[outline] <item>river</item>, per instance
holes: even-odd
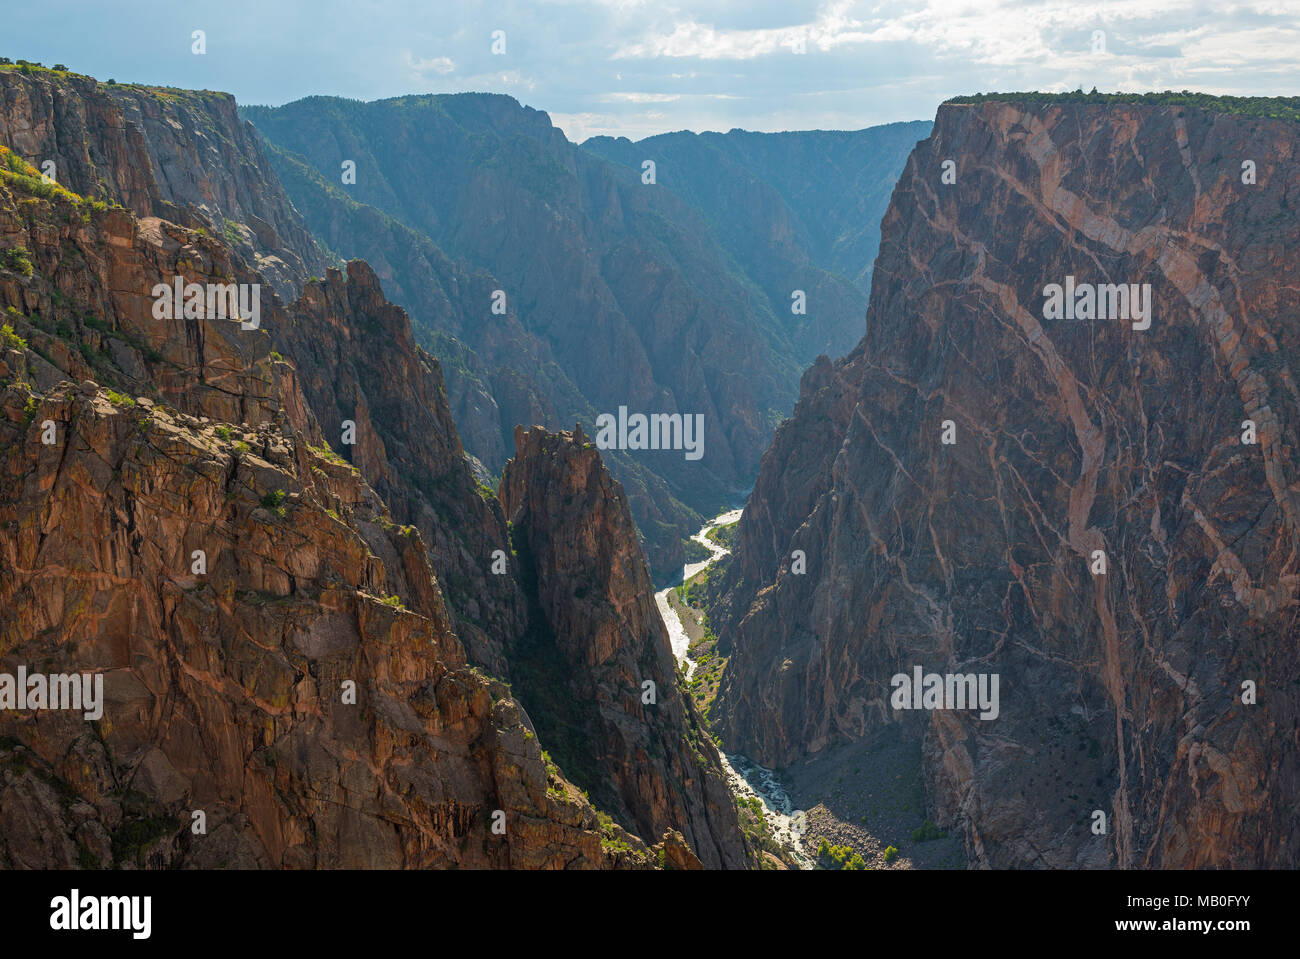
[[[803,869],[811,869],[815,865],[798,841],[803,836],[805,817],[801,811],[794,809],[791,799],[778,782],[774,773],[739,753],[727,754],[720,751],[719,755],[730,787],[737,796],[744,798],[758,798],[764,805],[764,817],[771,827],[777,841],[793,850],[795,859]],[[688,655],[690,640],[678,615],[669,602],[669,595],[675,585],[655,593],[655,600],[669,636],[674,656],[681,665],[687,681],[693,676],[697,664]],[[684,566],[681,582],[685,582],[729,554],[728,550],[713,543],[706,535],[712,530],[740,520],[743,510],[735,509],[721,513],[707,523],[691,539],[705,546],[711,553],[708,559]]]

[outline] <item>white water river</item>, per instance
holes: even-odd
[[[790,848],[801,868],[812,869],[814,863],[798,842],[805,828],[803,814],[794,808],[789,796],[778,782],[773,772],[760,766],[741,754],[727,754],[719,752],[723,767],[733,793],[743,798],[757,797],[764,805],[764,817],[772,828],[778,842]],[[674,656],[683,667],[683,672],[688,680],[692,677],[697,664],[687,656],[690,641],[680,618],[669,602],[669,595],[675,586],[656,592],[655,600],[668,633]],[[741,508],[721,513],[690,538],[708,548],[711,554],[707,560],[685,565],[681,581],[686,582],[730,552],[714,543],[705,535],[715,528],[736,522],[742,515]]]

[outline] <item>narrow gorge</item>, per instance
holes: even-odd
[[[858,129],[569,137],[551,116],[500,93],[421,94],[367,101],[317,96],[258,107],[223,93],[98,80],[66,69],[0,59],[0,868],[32,870],[405,869],[637,870],[1295,869],[1300,859],[1300,261],[1300,101],[1183,94],[985,94],[947,99],[930,120]],[[656,442],[608,441],[601,425],[632,410]],[[77,711],[50,702],[94,680],[103,694]]]

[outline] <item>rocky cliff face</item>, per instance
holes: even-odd
[[[366,476],[405,523],[419,523],[451,601],[458,628],[479,663],[503,676],[502,647],[506,637],[522,631],[521,602],[507,582],[484,580],[482,571],[493,549],[505,544],[504,526],[476,488],[445,402],[437,361],[416,350],[406,317],[384,300],[374,274],[363,264],[352,264],[347,282],[336,270],[303,300],[307,322],[289,321],[268,301],[266,327],[275,330],[274,346],[293,360],[312,409],[329,414],[327,442],[350,459],[356,449]],[[203,255],[213,257],[212,279],[227,277],[256,282],[271,276],[285,293],[306,285],[308,265],[327,273],[313,238],[286,197],[263,152],[260,137],[236,115],[229,95],[99,84],[86,76],[0,70],[7,112],[0,114],[0,130],[9,130],[29,160],[50,154],[67,184],[130,207],[153,230],[176,235],[166,242],[186,244],[193,231],[214,239]],[[271,253],[262,252],[237,228],[214,230],[229,214],[256,224]],[[140,365],[131,389],[149,392],[154,381],[171,375]],[[340,424],[349,419],[359,424],[356,446],[341,445]],[[189,225],[187,230],[154,215],[160,212]],[[164,339],[156,347],[166,353],[178,344]],[[185,405],[187,388],[168,399]],[[240,412],[228,408],[221,419],[238,420]],[[203,281],[187,263],[186,278]]]
[[[728,745],[780,765],[890,725],[926,723],[925,784],[936,822],[962,830],[970,862],[981,866],[1258,867],[1300,863],[1300,836],[1291,807],[1300,787],[1297,613],[1298,369],[1296,257],[1297,126],[1288,122],[1159,104],[1099,105],[1005,99],[942,106],[931,137],[912,153],[884,221],[864,340],[841,362],[818,361],[804,376],[796,414],[779,429],[743,518],[714,621],[734,646],[714,712]],[[968,711],[903,712],[890,707],[893,674],[925,671],[1000,675],[1000,715],[990,721]],[[1070,277],[1082,284],[1151,284],[1152,320],[1049,318],[1044,288]],[[1096,809],[1106,813],[1106,834],[1091,831]],[[954,160],[955,184],[942,182],[945,160]],[[1257,703],[1243,703],[1243,683],[1257,687]],[[1243,162],[1252,161],[1257,180],[1243,183]],[[1258,441],[1242,442],[1250,419]]]
[[[793,401],[798,370],[821,352],[842,356],[861,336],[865,289],[851,282],[870,262],[890,187],[925,123],[846,133],[670,135],[636,143],[600,138],[575,148],[542,114],[501,96],[407,97],[368,105],[315,97],[280,108],[243,108],[268,138],[279,176],[325,246],[372,262],[389,296],[409,309],[421,344],[443,356],[449,394],[467,446],[493,474],[501,470],[515,425],[541,424],[553,430],[628,406],[630,410],[702,412],[708,440],[702,461],[675,456],[603,450],[606,464],[625,487],[655,576],[677,574],[685,559],[680,542],[750,479],[774,421]],[[339,171],[348,159],[356,164],[356,182],[343,185]],[[658,163],[654,185],[640,182],[645,159]],[[503,313],[489,311],[495,290],[507,294]],[[835,272],[856,255],[863,261],[844,275]],[[796,289],[804,295],[799,314],[792,311]]]
[[[0,488],[0,657],[5,671],[91,672],[104,677],[102,716],[88,722],[79,711],[0,710],[1,862],[22,867],[173,865],[201,867],[490,866],[608,866],[594,811],[545,766],[535,736],[503,687],[468,667],[418,530],[393,523],[383,502],[357,471],[329,456],[291,366],[272,357],[266,330],[243,331],[231,320],[155,320],[148,290],[181,270],[197,283],[220,277],[228,262],[220,245],[190,230],[63,196],[24,195],[38,177],[0,183],[0,233],[6,253],[0,288],[6,323],[0,402],[0,440],[6,450]],[[506,834],[490,831],[494,811],[505,811]]]
[[[299,383],[331,446],[361,471],[401,523],[419,528],[455,615],[458,633],[470,648],[472,659],[499,677],[509,675],[504,646],[524,629],[523,599],[512,577],[488,575],[495,550],[509,550],[504,519],[494,496],[474,480],[450,412],[438,362],[416,346],[406,314],[383,297],[377,277],[364,261],[351,261],[345,274],[331,269],[324,280],[308,283],[288,323],[277,328],[274,341],[297,366]],[[355,425],[354,443],[344,443],[347,422]]]
[[[509,550],[504,517],[492,492],[477,488],[452,421],[437,362],[416,347],[405,314],[382,298],[375,274],[362,262],[308,284],[295,304],[263,298],[260,329],[201,315],[159,319],[151,290],[179,275],[196,284],[261,282],[245,251],[204,230],[85,198],[48,183],[8,148],[0,148],[0,444],[0,671],[90,672],[104,676],[103,715],[90,720],[66,711],[0,709],[0,864],[12,866],[503,867],[518,868],[699,867],[693,842],[717,856],[696,823],[657,822],[653,848],[596,811],[545,754],[536,728],[508,686],[483,671],[520,680],[506,655],[529,627],[527,597],[513,576],[488,576],[495,549]],[[583,769],[597,781],[612,774],[602,756]],[[355,444],[343,443],[343,419],[355,423]]]
[[[879,248],[879,226],[902,168],[917,141],[929,135],[932,124],[927,120],[888,124],[857,131],[798,131],[769,134],[738,130],[700,135],[701,139],[725,153],[732,161],[773,187],[793,215],[792,230],[812,262],[832,273],[846,278],[865,293],[869,292],[872,268]],[[854,326],[861,331],[861,314],[853,315]]]
[[[559,426],[557,407],[593,423],[598,412],[561,368],[547,343],[524,328],[508,300],[505,314],[484,321],[484,306],[503,284],[489,272],[449,258],[430,239],[371,206],[355,201],[299,159],[272,145],[271,152],[278,173],[310,216],[312,227],[330,249],[356,250],[358,238],[364,238],[363,253],[393,300],[409,304],[415,334],[420,343],[439,357],[451,408],[464,443],[482,464],[480,479],[499,474],[507,458],[505,444],[517,423]],[[653,570],[678,571],[684,561],[681,536],[701,524],[702,518],[674,498],[666,482],[635,455],[611,450],[605,455],[627,490],[638,525]]]
[[[654,603],[648,568],[635,542],[626,496],[603,465],[599,453],[580,431],[556,434],[520,427],[516,432],[517,453],[503,472],[501,501],[512,523],[517,562],[539,617],[518,650],[519,667],[529,671],[538,721],[544,738],[569,755],[585,751],[604,773],[592,781],[593,801],[629,830],[651,840],[679,827],[705,867],[740,868],[746,859],[733,801],[722,774],[718,757],[689,698],[682,694],[666,630]],[[570,762],[577,784],[587,786],[579,763]],[[550,685],[543,701],[542,683]]]
[[[122,204],[143,217],[160,217],[222,237],[288,301],[310,274],[323,274],[327,261],[274,176],[255,131],[238,116],[234,100],[228,94],[100,83],[90,77],[40,70],[30,73],[13,68],[0,70],[0,141],[40,169],[45,161],[54,161],[54,179],[77,194]]]

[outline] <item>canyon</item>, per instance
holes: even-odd
[[[597,416],[624,406],[650,414],[704,418],[708,457],[683,464],[680,457],[606,451],[606,461],[626,490],[656,582],[667,582],[686,561],[683,541],[739,491],[749,487],[776,423],[793,407],[800,370],[822,352],[839,357],[860,338],[868,281],[839,274],[851,250],[870,256],[892,184],[913,144],[929,130],[926,122],[831,134],[771,135],[732,132],[695,151],[670,139],[569,142],[544,113],[502,95],[408,96],[368,103],[316,96],[277,107],[240,106],[269,144],[269,157],[293,202],[325,247],[372,263],[395,302],[407,307],[422,345],[442,357],[453,414],[485,477],[499,475],[517,423],[538,423],[556,431],[580,423],[594,436]],[[788,179],[806,158],[801,149],[817,157],[817,190],[793,188]],[[657,160],[657,181],[642,183],[641,163],[650,155]],[[804,293],[803,313],[794,313],[791,294]],[[345,163],[355,164],[354,182],[344,182]]]
[[[0,710],[0,864],[21,868],[744,868],[749,859],[711,742],[700,739],[675,688],[666,636],[647,621],[620,663],[645,664],[659,683],[658,709],[614,721],[575,716],[570,730],[578,787],[543,749],[528,705],[543,700],[550,676],[521,669],[539,636],[564,616],[566,640],[616,654],[622,628],[608,602],[586,604],[580,624],[559,601],[540,606],[537,572],[510,561],[507,575],[490,572],[497,551],[514,556],[500,499],[477,483],[452,421],[438,361],[416,346],[407,314],[386,301],[375,273],[363,261],[305,276],[311,237],[276,186],[236,207],[225,189],[231,167],[245,171],[258,158],[227,96],[101,85],[54,71],[0,70],[0,658],[12,665],[73,662],[104,677],[104,717]],[[582,510],[562,518],[583,527],[607,529],[626,576],[648,592],[649,574],[623,500],[597,458],[572,477],[522,447],[512,462],[542,488],[592,486]],[[202,285],[269,282],[259,328],[204,314],[156,318],[151,290],[178,277]],[[224,149],[173,152],[168,137],[150,138],[148,118],[203,129]],[[608,811],[593,806],[586,790],[616,796],[623,776],[662,783]],[[559,542],[547,557],[595,581],[605,572]],[[53,156],[65,178],[50,184],[22,156]],[[251,164],[232,163],[224,150],[244,141]],[[519,523],[541,549],[541,519]],[[620,672],[604,682],[617,713]],[[603,727],[599,750],[582,746]]]
[[[809,818],[840,844],[846,821],[898,830],[907,868],[1165,869],[1294,867],[1300,863],[1299,790],[1300,421],[1297,121],[1252,101],[1074,94],[985,94],[946,101],[929,121],[850,131],[688,133],[571,143],[542,112],[493,94],[421,95],[367,103],[317,96],[278,107],[238,106],[228,94],[101,82],[64,70],[2,64],[0,89],[0,676],[90,676],[103,686],[85,710],[0,707],[0,867],[31,869],[783,869],[827,865]],[[256,292],[220,310],[187,290]],[[884,836],[868,862],[893,869],[899,850]]]

